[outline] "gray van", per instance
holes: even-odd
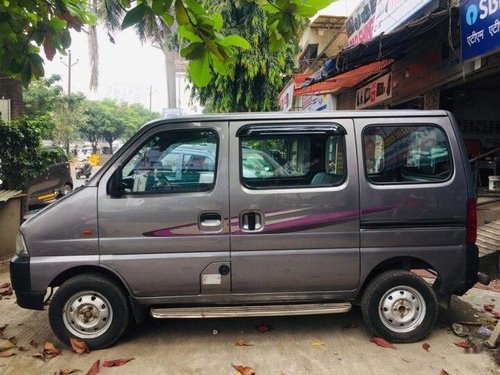
[[[57,337],[67,344],[72,336],[85,341],[93,349],[109,347],[119,339],[131,319],[141,322],[147,313],[156,318],[176,318],[318,314],[347,312],[357,303],[370,332],[394,342],[415,342],[428,335],[436,319],[439,304],[447,306],[452,294],[462,295],[478,281],[478,251],[475,245],[476,225],[475,194],[465,148],[453,116],[445,111],[371,111],[316,113],[252,113],[171,118],[151,122],[134,135],[87,184],[25,222],[18,235],[16,255],[11,262],[11,276],[19,307],[42,310],[48,288],[58,288],[50,302],[49,321]],[[411,271],[418,269],[430,270],[436,277],[432,285]]]

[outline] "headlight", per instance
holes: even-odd
[[[16,242],[16,255],[18,255],[20,257],[27,257],[29,256],[27,248],[22,234],[19,232],[17,233]]]

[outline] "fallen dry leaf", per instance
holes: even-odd
[[[103,362],[103,367],[116,367],[124,365],[129,362],[135,359],[136,358],[129,358],[125,359],[121,359],[107,360]]]
[[[44,351],[43,351],[47,358],[49,358],[49,359],[61,354],[61,350],[57,349],[54,344],[48,341],[46,341],[44,347]]]
[[[46,362],[45,354],[43,353],[36,353],[31,356],[31,357],[38,358],[42,360],[44,362]]]
[[[234,368],[242,375],[255,375],[255,370],[249,367],[238,365],[236,365],[232,364],[233,368]]]
[[[16,345],[17,345],[17,340],[15,336],[11,337],[8,339],[11,344]]]
[[[492,311],[493,316],[498,319],[500,319],[500,312],[494,311]]]
[[[494,307],[495,309],[495,304],[484,304],[483,308],[484,308],[485,311],[489,311],[489,312],[493,311]]]
[[[70,342],[73,350],[78,354],[89,353],[90,351],[87,345],[84,341],[80,341],[74,338],[70,338]]]
[[[386,348],[396,349],[392,344],[385,340],[381,338],[377,337],[373,336],[370,341],[373,342],[379,346]]]
[[[15,355],[15,353],[11,351],[2,351],[4,352],[0,352],[0,357],[5,358],[5,357],[9,357]]]
[[[100,360],[97,360],[88,371],[86,374],[87,375],[95,375],[99,373],[99,370]]]
[[[22,352],[25,352],[31,350],[22,346],[21,346],[17,348],[19,349],[18,350]]]
[[[4,342],[0,344],[0,351],[6,351],[16,347],[16,345],[9,341],[8,342]]]
[[[82,370],[78,369],[61,369],[58,373],[58,375],[69,375],[78,372],[82,372]]]
[[[11,287],[10,287],[5,290],[0,291],[0,296],[9,296],[13,294],[13,291]]]
[[[442,370],[441,368],[440,375],[449,375],[449,373],[443,369]]]
[[[31,339],[30,344],[33,348],[37,348],[38,347],[38,343],[34,340],[32,340]]]
[[[235,346],[253,346],[253,344],[251,344],[245,340],[243,339],[238,340],[235,344]]]
[[[7,283],[2,284],[0,285],[0,289],[2,289],[7,288],[11,286],[11,284],[7,282]]]
[[[469,340],[463,340],[465,341],[461,341],[457,343],[453,343],[457,346],[462,348],[467,349],[471,348],[471,344]]]
[[[429,352],[430,344],[429,344],[426,342],[425,341],[422,345],[422,348],[428,352]]]
[[[324,346],[325,344],[321,342],[312,342],[312,343],[311,345],[315,347]]]
[[[410,360],[403,358],[402,359],[403,361],[409,363],[411,363],[411,360]]]
[[[271,330],[272,329],[269,325],[265,324],[261,324],[255,327],[257,331],[262,332],[260,333],[264,333]]]

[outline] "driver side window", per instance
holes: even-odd
[[[122,180],[127,194],[160,194],[178,192],[193,192],[206,191],[213,188],[215,180],[218,139],[215,132],[206,130],[198,130],[194,131],[166,131],[154,135],[145,142],[123,167]]]

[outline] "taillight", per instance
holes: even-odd
[[[477,219],[476,200],[474,199],[468,199],[467,202],[467,243],[474,243],[476,242],[477,234]]]

